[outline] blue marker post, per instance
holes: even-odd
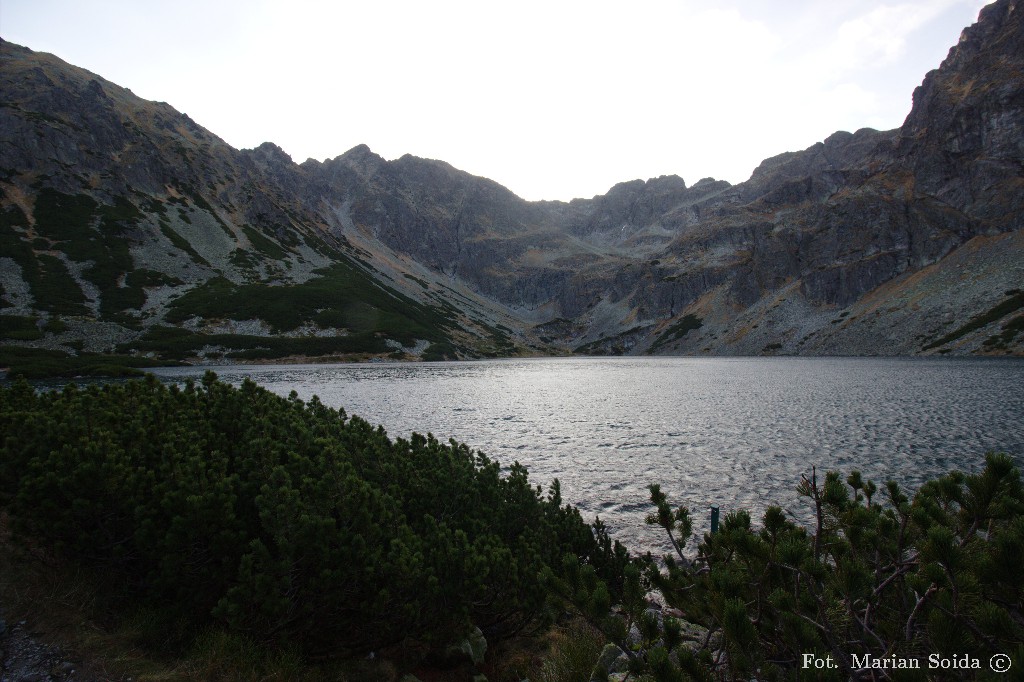
[[[711,533],[713,534],[717,532],[719,523],[719,507],[716,505],[712,505],[710,509],[711,511]]]

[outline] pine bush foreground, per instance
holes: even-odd
[[[813,533],[787,519],[780,507],[769,507],[756,530],[747,511],[728,514],[718,533],[705,535],[692,563],[682,553],[693,526],[686,508],[673,509],[658,485],[649,486],[655,510],[646,520],[665,529],[677,553],[659,566],[647,555],[643,575],[627,570],[626,603],[629,621],[638,626],[641,641],[622,645],[632,672],[650,672],[660,682],[694,679],[827,680],[1007,679],[1022,679],[1024,660],[1024,502],[1019,472],[1008,455],[990,453],[980,474],[950,473],[923,485],[911,501],[892,480],[884,485],[884,503],[876,500],[877,486],[854,471],[843,481],[837,472],[803,479],[797,491],[812,503],[816,520]],[[703,638],[685,643],[682,622],[666,616],[659,624],[638,597],[652,586],[691,623],[703,625]]]
[[[683,556],[693,530],[686,508],[673,509],[658,485],[650,486],[655,511],[646,519],[667,531],[677,556],[631,558],[598,521],[588,526],[575,508],[562,504],[557,480],[546,494],[529,483],[525,468],[516,463],[506,469],[455,440],[443,445],[430,435],[390,440],[383,430],[321,403],[277,396],[247,381],[235,389],[208,372],[199,385],[167,386],[154,378],[40,393],[22,381],[0,388],[0,507],[20,541],[44,547],[62,560],[113,575],[124,600],[158,612],[169,630],[187,637],[217,625],[267,647],[284,647],[314,658],[359,656],[409,639],[440,648],[479,627],[490,641],[550,625],[571,604],[618,646],[619,678],[669,680],[972,679],[994,676],[992,663],[1010,662],[1012,677],[1024,668],[1024,498],[1018,470],[1007,455],[989,454],[980,474],[951,473],[927,483],[910,500],[893,481],[879,489],[858,474],[812,473],[798,488],[814,510],[815,526],[807,530],[771,506],[756,529],[744,510],[727,514],[718,533],[705,535],[692,561]],[[653,589],[670,609],[657,613],[646,600]]]
[[[249,381],[234,389],[208,372],[200,385],[166,386],[154,378],[39,394],[25,381],[0,390],[0,507],[8,509],[16,536],[46,545],[62,557],[116,575],[128,596],[158,607],[168,623],[196,631],[213,621],[263,644],[296,646],[314,657],[360,655],[412,637],[442,646],[478,627],[496,639],[550,621],[552,605],[544,582],[570,556],[612,579],[626,561],[626,550],[611,543],[603,528],[585,525],[577,509],[561,503],[557,481],[546,496],[529,484],[525,468],[515,463],[503,475],[497,463],[463,445],[418,435],[391,441],[381,429],[312,400],[279,397]]]

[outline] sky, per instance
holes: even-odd
[[[690,185],[707,176],[742,183],[764,158],[809,147],[838,130],[898,128],[910,110],[912,92],[930,69],[937,68],[964,28],[974,22],[985,0],[640,0],[632,2],[593,0],[357,1],[335,0],[1,0],[0,37],[56,56],[130,89],[145,99],[167,102],[238,149],[274,141],[296,161],[333,158],[362,143],[389,160],[408,154],[445,161],[470,173],[495,180],[525,199],[568,199],[602,194],[618,182],[676,173]]]

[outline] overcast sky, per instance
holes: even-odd
[[[837,130],[897,128],[910,110],[912,90],[942,61],[964,27],[974,22],[985,0],[751,0],[620,2],[543,0],[336,2],[304,0],[1,0],[0,37],[57,56],[126,87],[145,99],[166,101],[238,149],[274,141],[296,160],[332,158],[363,142],[389,160],[407,154],[444,160],[473,174],[489,177],[527,199],[568,199],[604,193],[615,182],[675,173],[691,184],[706,176],[741,183],[763,158],[808,147]]]

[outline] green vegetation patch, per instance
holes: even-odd
[[[146,269],[140,269],[129,272],[122,277],[122,285],[106,290],[103,295],[102,304],[103,311],[111,313],[131,309],[139,309],[145,304],[146,298],[145,288],[161,286],[179,286],[185,283],[181,280],[157,271]]]
[[[34,210],[37,233],[49,242],[51,248],[62,251],[70,260],[88,265],[82,269],[82,276],[100,290],[100,312],[105,316],[111,316],[130,308],[139,308],[144,302],[144,295],[138,287],[125,287],[122,280],[134,269],[126,230],[143,215],[130,201],[123,197],[116,197],[112,205],[100,205],[87,194],[69,195],[44,187],[37,196]]]
[[[369,332],[344,336],[322,337],[259,337],[260,341],[248,341],[256,346],[250,349],[230,353],[229,357],[241,359],[272,359],[298,355],[302,356],[319,357],[356,354],[378,354],[390,352],[391,348],[381,336]]]
[[[603,337],[595,341],[579,346],[572,351],[577,354],[596,355],[609,355],[620,356],[625,354],[633,344],[629,340],[638,334],[649,330],[651,327],[634,327],[615,336],[607,337]]]
[[[152,352],[163,358],[174,360],[183,360],[194,357],[205,347],[222,348],[224,357],[249,360],[274,359],[292,356],[324,357],[355,354],[382,354],[392,350],[381,336],[373,333],[365,333],[342,336],[320,337],[297,337],[220,334],[206,334],[175,327],[154,326],[140,339],[119,345],[118,351],[123,353]]]
[[[89,230],[98,204],[88,194],[68,195],[49,188],[42,188],[36,197],[34,211],[37,231],[55,241],[76,243],[83,239],[83,234]],[[69,251],[69,256],[76,260],[89,260],[89,255],[78,259]]]
[[[242,230],[255,250],[273,260],[284,260],[288,257],[289,253],[277,243],[264,235],[256,229],[248,225],[243,225]]]
[[[22,271],[33,294],[37,308],[56,314],[90,316],[92,311],[85,305],[87,300],[83,291],[68,269],[64,262],[58,258],[47,254],[36,254],[36,268]]]
[[[20,230],[28,227],[27,219],[22,211],[13,205],[0,212],[0,254],[13,259],[20,267],[38,309],[56,313],[74,315],[88,315],[90,310],[84,305],[86,299],[81,289],[62,261],[48,254],[37,254],[35,248],[49,248],[48,242],[35,247]]]
[[[678,340],[684,337],[691,331],[701,328],[704,325],[702,319],[693,314],[687,314],[664,331],[652,345],[648,352],[652,352],[667,344]]]
[[[987,347],[994,347],[994,349],[1000,349],[1005,350],[1014,339],[1020,334],[1024,334],[1024,315],[1019,315],[1002,326],[1000,333],[992,336],[985,340],[983,345]]]
[[[424,351],[421,359],[425,361],[434,361],[459,360],[458,348],[454,344],[447,342],[437,342],[429,345]]]
[[[210,267],[210,263],[195,250],[188,241],[167,224],[161,221],[160,227],[162,234],[169,239],[175,247],[188,254],[194,262]]]
[[[167,208],[164,202],[155,197],[150,197],[145,203],[143,209],[148,213],[154,213],[160,216],[166,216],[167,212]]]
[[[127,274],[125,281],[127,286],[135,287],[183,286],[184,282],[178,278],[158,271],[143,268],[134,270]]]
[[[0,346],[0,367],[7,368],[8,377],[22,377],[32,380],[59,377],[96,376],[137,376],[143,374],[139,369],[176,363],[160,362],[152,359],[103,354],[80,354],[73,356],[61,351],[11,346]]]
[[[403,273],[404,277],[416,283],[425,290],[429,290],[429,286],[427,282],[422,279],[412,275],[408,273]]]
[[[204,197],[200,194],[196,188],[190,185],[178,185],[177,189],[190,198],[193,204],[203,210],[209,213],[214,217],[219,220],[214,209]],[[182,201],[183,204],[187,202]]]
[[[968,334],[1019,310],[1024,307],[1024,291],[1013,289],[1006,292],[1006,298],[1001,302],[989,310],[972,318],[967,323],[948,334],[924,346],[922,350],[927,351],[957,340]]]
[[[55,334],[61,334],[67,331],[67,324],[62,320],[52,316],[43,326],[43,331]]]
[[[493,326],[484,321],[473,320],[487,333],[488,337],[479,348],[480,352],[483,357],[506,357],[516,354],[518,349],[515,342],[508,334],[512,332],[508,328],[498,325]]]
[[[453,314],[446,310],[426,306],[380,284],[350,262],[342,262],[317,272],[321,275],[302,284],[271,286],[263,284],[236,285],[223,278],[214,278],[188,292],[172,304],[167,321],[180,322],[195,316],[207,319],[263,319],[276,331],[291,331],[310,321],[325,327],[341,327],[355,334],[376,333],[412,346],[416,338],[441,342],[448,339],[447,331],[455,325]]]
[[[42,338],[45,334],[38,326],[38,318],[26,316],[12,315],[0,315],[0,338],[4,339],[24,341],[35,340]]]
[[[585,355],[603,355],[607,352],[613,355],[622,355],[621,351],[618,353],[613,346],[608,352],[605,348],[608,343],[612,341],[616,337],[603,337],[587,344],[583,344],[573,349],[573,353]]]

